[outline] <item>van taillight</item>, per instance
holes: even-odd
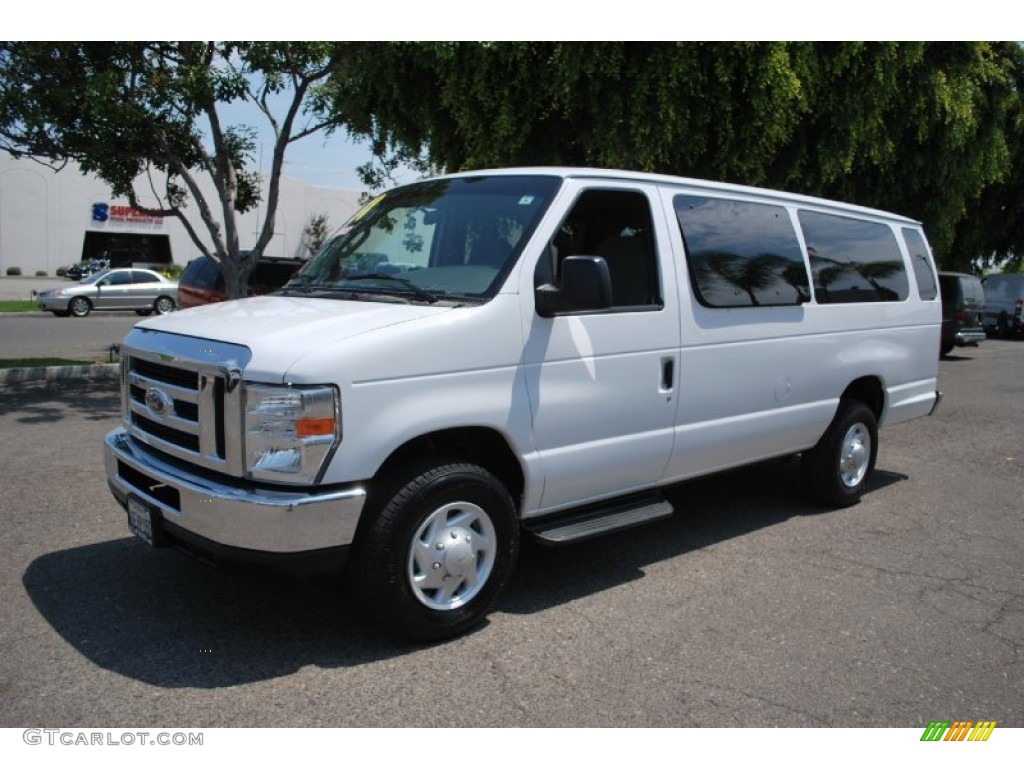
[[[965,320],[965,315],[962,309],[956,312],[954,317],[954,321],[959,324],[964,324]]]

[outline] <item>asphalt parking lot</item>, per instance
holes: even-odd
[[[126,520],[105,487],[100,444],[119,416],[113,383],[32,382],[0,390],[2,501],[0,513],[0,727],[113,726],[900,726],[922,728],[931,720],[992,719],[1001,727],[1024,724],[1024,342],[989,341],[942,361],[939,382],[946,396],[937,415],[883,430],[876,479],[859,506],[827,512],[800,497],[797,462],[780,460],[679,486],[670,491],[677,515],[661,523],[564,549],[526,548],[511,587],[486,625],[457,641],[422,647],[389,640],[359,620],[333,580],[297,581],[217,570],[168,550],[152,551],[128,534]]]

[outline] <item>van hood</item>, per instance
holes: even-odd
[[[397,324],[434,316],[450,311],[452,306],[437,307],[413,304],[272,296],[265,296],[206,305],[149,319],[136,324],[135,328],[231,343],[247,347],[252,351],[253,361],[263,368],[277,368],[283,370],[315,345],[322,348],[335,342]]]

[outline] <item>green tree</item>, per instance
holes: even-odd
[[[1017,43],[540,43],[416,43],[370,44],[355,47],[345,69],[336,73],[327,94],[354,134],[370,138],[375,159],[363,169],[367,183],[381,185],[398,162],[448,171],[510,165],[573,165],[606,166],[708,178],[780,188],[885,208],[923,220],[938,256],[951,267],[979,256],[977,248],[1020,249],[1022,233],[994,222],[1002,237],[991,232],[964,251],[958,227],[996,187],[1007,198],[1020,178],[1021,49]]]
[[[323,43],[142,42],[128,43],[40,43],[0,42],[0,147],[15,156],[36,158],[58,169],[71,160],[105,180],[115,195],[127,197],[133,207],[152,215],[179,219],[198,248],[221,266],[229,298],[244,296],[250,273],[273,236],[281,171],[288,144],[338,123],[336,118],[322,114],[318,90],[336,63],[337,46]],[[224,125],[220,115],[224,105],[237,100],[253,101],[267,119],[275,137],[263,205],[265,216],[250,258],[241,258],[237,215],[253,208],[260,200],[260,178],[249,166],[256,141],[252,127]],[[141,204],[134,183],[144,174],[156,204]],[[218,199],[206,200],[198,181],[204,174],[213,183]],[[187,205],[196,205],[202,225],[195,228],[184,213]],[[278,115],[271,108],[272,96],[287,93],[287,104]]]
[[[327,239],[329,232],[328,222],[329,218],[326,212],[320,212],[311,215],[303,231],[302,242],[307,256],[311,256],[318,252]]]

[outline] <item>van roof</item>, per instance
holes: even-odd
[[[484,176],[523,175],[536,175],[559,176],[566,179],[576,178],[615,181],[632,181],[671,186],[684,186],[690,189],[701,189],[710,192],[723,192],[764,198],[792,204],[800,204],[850,213],[884,218],[891,221],[919,225],[917,220],[886,211],[828,199],[764,188],[661,174],[611,169],[551,166],[536,166],[515,168],[485,169],[449,174],[439,178],[462,178]]]

